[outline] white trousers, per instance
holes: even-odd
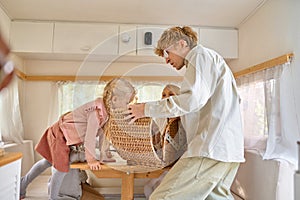
[[[150,197],[150,200],[226,200],[224,199],[234,200],[234,199],[230,191],[230,188],[237,172],[240,163],[227,163],[214,160],[208,158],[200,157],[192,157],[190,158],[180,158],[177,162],[167,174],[164,178],[161,183],[154,191]]]

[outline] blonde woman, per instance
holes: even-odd
[[[173,27],[165,30],[158,41],[155,53],[165,59],[166,63],[170,64],[177,70],[181,70],[185,65],[186,70],[181,87],[180,95],[174,96],[158,101],[136,104],[128,106],[128,118],[132,122],[141,117],[172,117],[181,116],[181,120],[187,135],[188,149],[176,163],[150,197],[151,200],[164,199],[181,200],[185,200],[195,199],[199,200],[210,199],[233,199],[230,188],[239,167],[239,163],[244,162],[243,134],[238,92],[232,72],[222,57],[214,51],[197,44],[197,34],[193,31],[191,27],[185,26],[183,27]]]
[[[54,166],[49,187],[49,199],[53,200],[62,199],[67,199],[67,197],[62,197],[59,193],[64,178],[69,170],[69,166],[71,162],[82,161],[86,160],[91,170],[101,170],[101,163],[96,157],[96,137],[101,136],[103,139],[104,125],[108,119],[108,114],[107,110],[111,108],[126,108],[127,104],[133,100],[136,94],[133,86],[127,81],[125,79],[117,78],[108,82],[104,89],[103,97],[87,103],[72,111],[61,116],[57,122],[47,129],[36,147],[36,151],[42,155],[44,158],[37,162],[25,176],[21,178],[21,183],[20,192],[21,198],[25,197],[27,185],[46,169],[51,166]],[[74,151],[79,152],[84,152],[82,159],[75,155],[69,153]],[[100,160],[106,159],[104,156]]]

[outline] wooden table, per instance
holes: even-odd
[[[91,170],[95,175],[98,178],[121,178],[122,180],[121,196],[121,200],[133,200],[134,194],[134,179],[137,178],[157,178],[165,171],[170,169],[170,167],[168,167],[161,169],[153,171],[146,171],[148,172],[138,170],[133,166],[119,166],[114,168],[114,167],[106,165],[102,165],[102,166],[101,170]],[[87,163],[73,163],[72,165],[71,163],[71,168],[75,169],[88,170],[90,169]]]

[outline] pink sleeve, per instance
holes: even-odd
[[[95,152],[96,146],[96,139],[98,131],[98,130],[100,127],[100,123],[97,110],[96,110],[89,112],[87,115],[87,127],[85,136],[84,141],[85,150],[86,160],[89,161],[96,160],[96,150]]]

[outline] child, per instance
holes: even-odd
[[[126,108],[127,104],[133,100],[136,93],[134,88],[126,79],[116,78],[107,83],[104,89],[103,98],[98,98],[91,102],[85,104],[76,109],[61,116],[57,122],[47,129],[36,147],[36,151],[41,154],[44,158],[36,163],[26,175],[21,178],[20,197],[24,198],[26,193],[26,189],[29,183],[46,169],[52,165],[54,168],[49,187],[49,189],[50,200],[63,199],[59,194],[60,189],[65,175],[68,173],[70,163],[78,161],[86,160],[91,170],[100,170],[101,168],[100,161],[97,160],[95,151],[96,143],[96,137],[99,136],[103,139],[103,127],[108,119],[107,108],[113,107],[122,108]],[[76,156],[70,156],[70,151],[84,152],[85,159],[78,155]],[[103,156],[100,160],[104,160]]]
[[[180,121],[180,117],[171,118],[163,119],[162,118],[154,120],[160,129],[158,134],[155,135],[154,140],[155,149],[162,149],[161,156],[164,161],[171,164],[173,163],[183,154],[187,147],[186,139],[186,135]],[[144,193],[147,200],[149,197],[153,191],[160,183],[164,177],[168,173],[166,171],[158,178],[152,179],[147,183],[145,184],[144,189]],[[174,85],[169,84],[164,87],[162,94],[162,99],[167,98],[171,96],[178,95],[180,92],[180,88]]]

